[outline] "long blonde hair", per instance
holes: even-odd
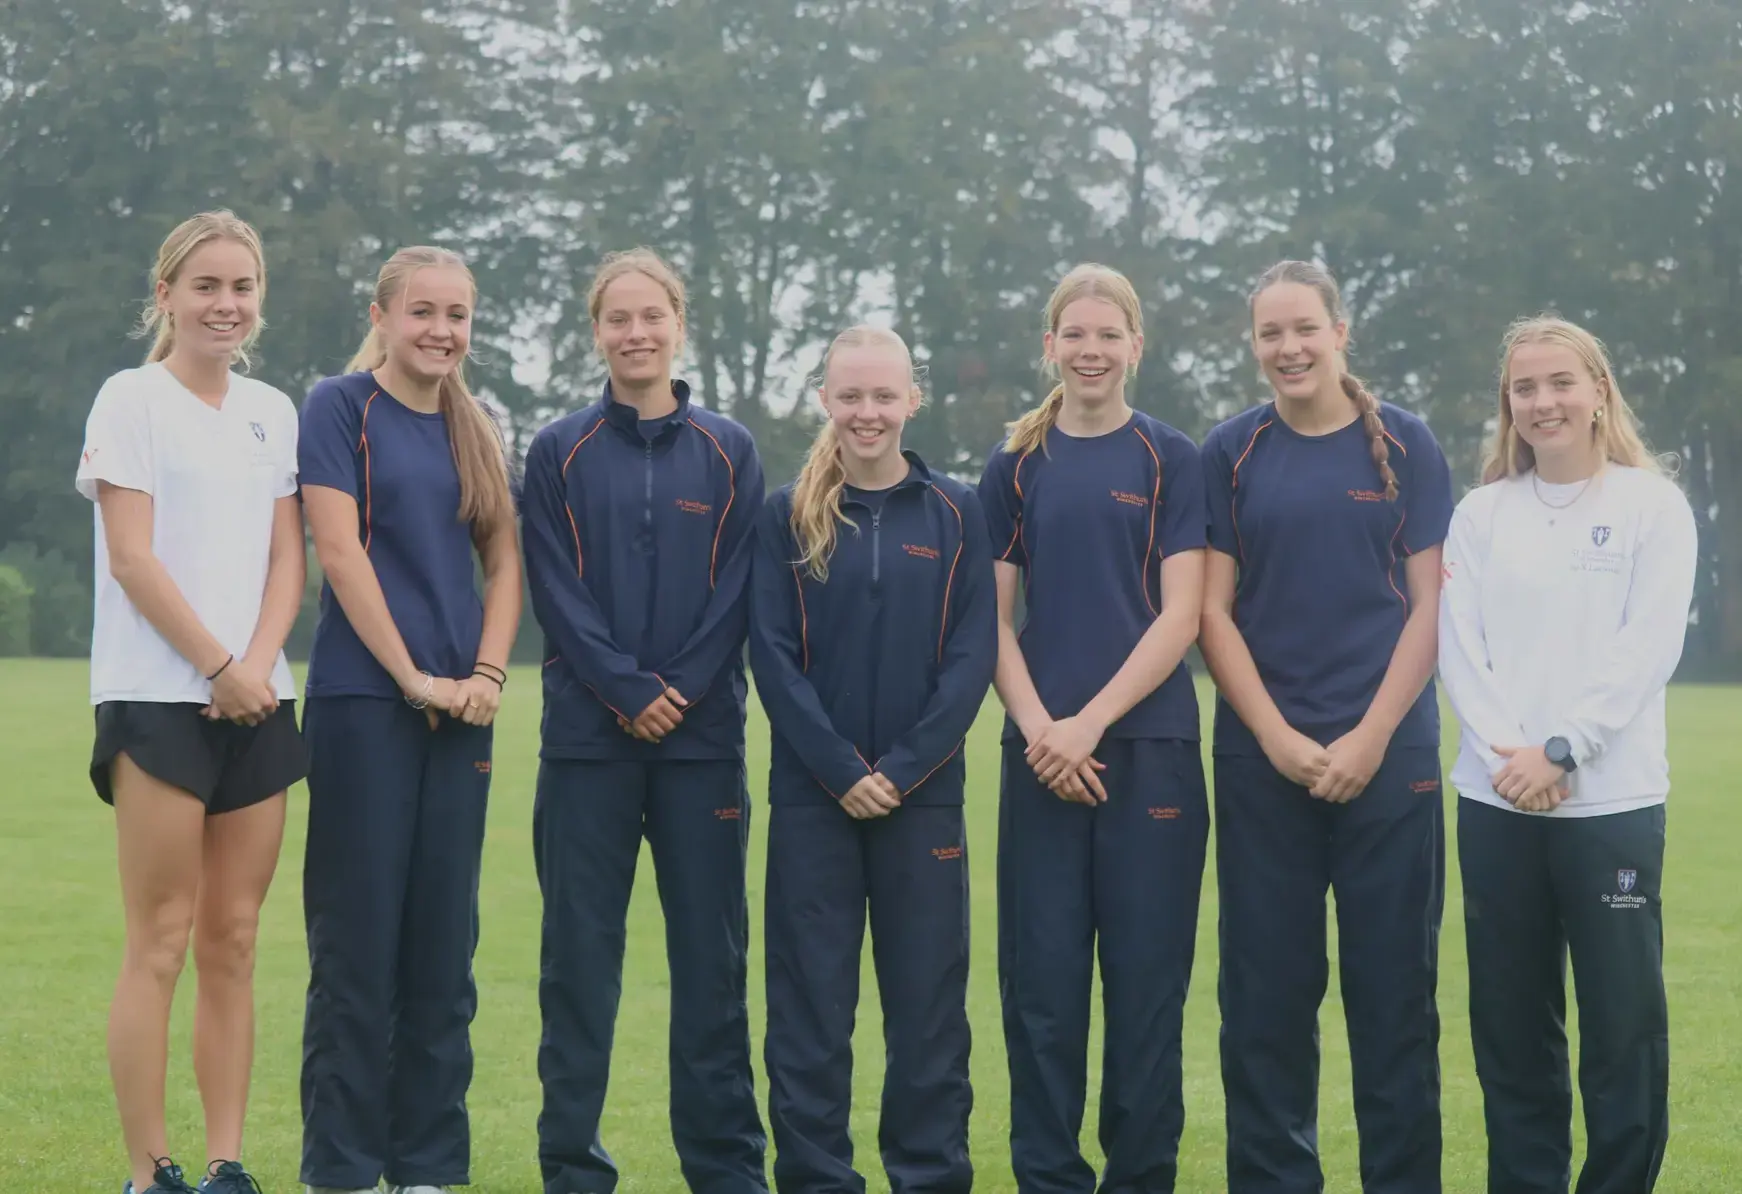
[[[1524,344],[1557,344],[1571,349],[1603,395],[1594,415],[1593,436],[1606,462],[1663,473],[1663,464],[1646,444],[1634,413],[1621,392],[1610,359],[1600,339],[1582,327],[1550,313],[1516,320],[1508,329],[1502,343],[1496,432],[1486,450],[1481,479],[1483,484],[1522,474],[1535,468],[1534,451],[1517,432],[1510,405],[1511,362],[1514,351]]]
[[[482,403],[471,392],[465,378],[463,360],[439,382],[438,396],[460,482],[459,519],[478,531],[501,526],[512,514],[504,444],[499,428]],[[414,274],[424,268],[448,268],[461,270],[476,296],[476,282],[461,256],[447,250],[424,245],[398,249],[380,269],[374,294],[375,305],[384,313],[397,300]],[[380,369],[387,362],[387,346],[377,327],[372,327],[346,368],[348,372]]]
[[[143,309],[136,335],[150,338],[152,342],[144,361],[147,365],[167,359],[174,347],[174,324],[169,312],[158,298],[159,283],[172,287],[188,257],[205,244],[222,239],[234,241],[248,250],[256,262],[256,304],[265,304],[266,272],[261,237],[252,226],[226,209],[196,214],[175,227],[162,243],[149,277],[150,295]],[[247,367],[252,363],[250,352],[265,327],[265,320],[257,313],[253,327],[234,352],[233,361]]]
[[[800,548],[800,558],[794,562],[821,583],[827,580],[829,562],[838,540],[838,525],[851,525],[841,508],[841,494],[847,480],[839,440],[832,420],[827,420],[819,430],[793,488],[790,525]],[[907,363],[915,398],[922,397],[907,344],[894,330],[859,324],[840,333],[829,345],[820,373],[815,379],[817,388],[826,390],[829,366],[839,349],[868,345],[882,345],[898,351]]]
[[[1115,305],[1125,317],[1128,332],[1134,337],[1143,335],[1141,307],[1135,288],[1125,275],[1105,265],[1086,263],[1074,267],[1056,286],[1045,307],[1045,328],[1056,335],[1064,311],[1071,303],[1084,298],[1102,299]],[[1005,451],[1025,456],[1044,445],[1046,434],[1056,423],[1064,401],[1063,379],[1057,381],[1044,401],[1009,425]],[[1049,376],[1058,377],[1057,364],[1049,362],[1046,367]]]
[[[1340,388],[1354,405],[1362,421],[1373,461],[1382,483],[1386,501],[1395,501],[1399,492],[1398,482],[1389,460],[1389,445],[1378,402],[1360,379],[1348,370],[1346,360],[1338,359]],[[1332,323],[1348,323],[1348,314],[1337,283],[1329,271],[1316,263],[1294,260],[1284,260],[1273,265],[1262,274],[1249,294],[1249,312],[1253,312],[1258,296],[1277,284],[1298,284],[1312,289],[1320,298]]]

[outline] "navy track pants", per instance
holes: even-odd
[[[1226,1100],[1228,1189],[1231,1194],[1317,1194],[1325,1188],[1317,1150],[1319,1067],[1318,1015],[1328,982],[1326,893],[1335,890],[1340,979],[1350,1046],[1362,1185],[1365,1194],[1436,1194],[1441,1188],[1441,1135],[1436,986],[1444,887],[1444,814],[1436,749],[1393,747],[1362,794],[1343,805],[1320,801],[1276,771],[1263,756],[1217,756],[1215,763],[1221,961],[1220,978],[1222,1076]]]
[[[878,1144],[892,1194],[967,1194],[974,1178],[968,1150],[970,1032],[965,1008],[969,960],[968,880],[963,808],[959,805],[901,806],[886,817],[857,821],[836,805],[796,804],[771,808],[765,924],[768,1025],[765,1047],[778,1194],[863,1194],[867,1183],[854,1169],[848,1118],[852,1091],[852,1044],[867,910],[883,1018],[885,1070]]]
[[[1018,741],[1004,744],[998,870],[1000,991],[1011,1084],[1011,1151],[1019,1194],[1090,1194],[1098,1185],[1078,1143],[1085,1107],[1093,967],[1099,955],[1105,1023],[1099,1139],[1107,1161],[1098,1189],[1104,1194],[1166,1194],[1174,1189],[1183,1122],[1181,1042],[1183,1012],[1192,966],[1209,820],[1201,756],[1195,741],[1112,739],[1097,749],[1109,802],[1096,808],[1063,801],[1038,782]]]
[[[746,1000],[747,922],[745,875],[749,809],[743,764],[739,760],[654,762],[545,760],[540,767],[534,818],[535,859],[544,903],[539,994],[543,1028],[537,1061],[544,1099],[538,1124],[539,1154],[546,1194],[610,1194],[619,1175],[599,1136],[622,980],[627,913],[642,840],[651,846],[664,918],[670,979],[670,1116],[673,1139],[686,1183],[694,1194],[757,1194],[766,1190],[764,1134],[754,1096]]]
[[[1578,1194],[1648,1194],[1657,1180],[1668,1138],[1669,1043],[1663,968],[1662,887],[1665,822],[1664,805],[1585,818],[1531,816],[1466,799],[1458,807],[1459,857],[1463,881],[1472,1038],[1488,1128],[1488,1194],[1566,1194],[1570,1184],[1572,1097],[1566,1030],[1566,963],[1571,951],[1580,1031],[1579,1083],[1583,1101],[1587,1155],[1576,1187]]]
[[[304,731],[310,757],[308,822],[303,891],[310,968],[301,1085],[304,1131],[301,1179],[311,1187],[370,1188],[381,1178],[398,1185],[457,1185],[469,1182],[470,1140],[466,1096],[474,1068],[469,1029],[478,1004],[471,963],[478,937],[478,886],[492,756],[492,730],[443,717],[432,731],[423,713],[398,700],[369,697],[316,697],[305,702]]]

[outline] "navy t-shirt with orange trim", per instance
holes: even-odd
[[[298,447],[299,482],[303,486],[322,486],[346,493],[358,502],[358,533],[373,566],[393,620],[415,664],[436,677],[463,678],[471,674],[482,629],[482,602],[475,583],[474,550],[470,527],[459,520],[460,485],[444,415],[415,412],[382,389],[368,371],[318,381],[303,402]],[[363,695],[398,698],[401,690],[358,637],[332,591],[323,584],[319,621],[309,659],[307,696]]]
[[[1290,726],[1325,745],[1356,726],[1378,692],[1410,610],[1405,560],[1444,542],[1454,505],[1449,470],[1442,451],[1424,421],[1398,406],[1379,404],[1399,496],[1388,502],[1362,420],[1320,437],[1296,433],[1267,402],[1213,428],[1202,448],[1209,498],[1212,548],[1235,558],[1239,572],[1233,613],[1267,691]],[[1439,730],[1434,684],[1430,682],[1391,738],[1395,746],[1438,746]],[[1225,702],[1217,700],[1215,752],[1241,756],[1261,753],[1255,737]]]
[[[1122,666],[1161,611],[1160,563],[1170,555],[1206,547],[1205,491],[1198,449],[1187,436],[1141,412],[1134,412],[1123,428],[1094,437],[1075,437],[1051,428],[1042,450],[1015,456],[1001,445],[989,458],[979,488],[996,559],[1018,565],[1023,575],[1026,615],[1020,638],[1023,655],[1043,706],[1054,719],[1078,714]],[[1183,661],[1172,675],[1107,731],[1110,737],[1198,740],[1200,718],[1189,667]],[[1014,723],[1007,718],[1005,739],[1020,737]]]

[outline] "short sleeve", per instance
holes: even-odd
[[[1442,544],[1448,535],[1454,504],[1449,465],[1443,452],[1426,423],[1411,416],[1399,429],[1407,453],[1408,461],[1403,482],[1408,488],[1404,495],[1405,522],[1401,538],[1404,551],[1412,555]]]
[[[127,373],[110,378],[99,392],[87,420],[86,432],[75,481],[79,493],[91,501],[97,501],[99,482],[150,494],[154,492],[153,460],[148,396],[140,387],[126,384]]]
[[[1174,432],[1164,436],[1162,446],[1163,467],[1162,490],[1164,525],[1158,550],[1162,559],[1185,551],[1202,549],[1206,546],[1209,526],[1207,495],[1201,455],[1196,445],[1182,433]]]
[[[1226,435],[1223,430],[1224,425],[1210,432],[1199,455],[1200,469],[1203,478],[1206,509],[1208,546],[1237,559],[1240,555],[1233,505],[1233,473],[1232,462],[1226,450]]]
[[[316,384],[305,399],[302,409],[296,456],[298,480],[301,485],[316,485],[334,489],[358,499],[356,459],[361,437],[361,416],[358,406],[333,378]]]
[[[278,446],[275,461],[276,473],[274,493],[275,499],[297,495],[298,490],[298,449],[299,431],[298,416],[294,405],[286,395],[275,391],[274,398],[278,414],[276,421]]]
[[[989,456],[978,487],[978,496],[983,510],[994,559],[1023,566],[1027,563],[1020,539],[1021,498],[1017,488],[1017,474],[1022,462],[1022,457],[1007,451],[1002,443]]]

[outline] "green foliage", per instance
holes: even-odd
[[[58,550],[41,551],[33,543],[12,543],[0,550],[0,566],[14,570],[24,579],[30,592],[29,611],[29,647],[27,653],[46,656],[82,657],[89,653],[93,590],[74,565]]]
[[[31,654],[31,589],[24,577],[16,568],[0,565],[0,657],[16,657]]]
[[[88,569],[90,517],[69,484],[84,414],[101,379],[143,351],[127,338],[157,239],[191,210],[225,204],[261,225],[272,270],[261,376],[294,394],[343,365],[362,334],[373,270],[397,244],[436,241],[468,253],[481,283],[473,376],[521,445],[549,417],[592,401],[601,382],[584,301],[591,270],[607,250],[648,243],[677,262],[692,293],[685,370],[705,402],[753,428],[774,484],[796,471],[813,427],[802,382],[831,334],[865,317],[895,325],[929,369],[929,406],[910,436],[934,464],[971,474],[1008,419],[1039,398],[1040,310],[1056,277],[1077,260],[1105,260],[1131,275],[1145,301],[1148,342],[1133,401],[1192,432],[1266,395],[1252,379],[1243,299],[1252,276],[1282,254],[1321,257],[1342,277],[1354,320],[1353,364],[1377,393],[1427,415],[1463,478],[1474,480],[1505,323],[1553,307],[1602,334],[1653,441],[1680,454],[1705,547],[1693,657],[1742,670],[1742,353],[1726,321],[1742,302],[1742,32],[1733,0],[1439,0],[1365,7],[1279,0],[1174,5],[1034,0],[322,0],[295,7],[258,0],[12,0],[0,36],[0,520],[9,538]]]

